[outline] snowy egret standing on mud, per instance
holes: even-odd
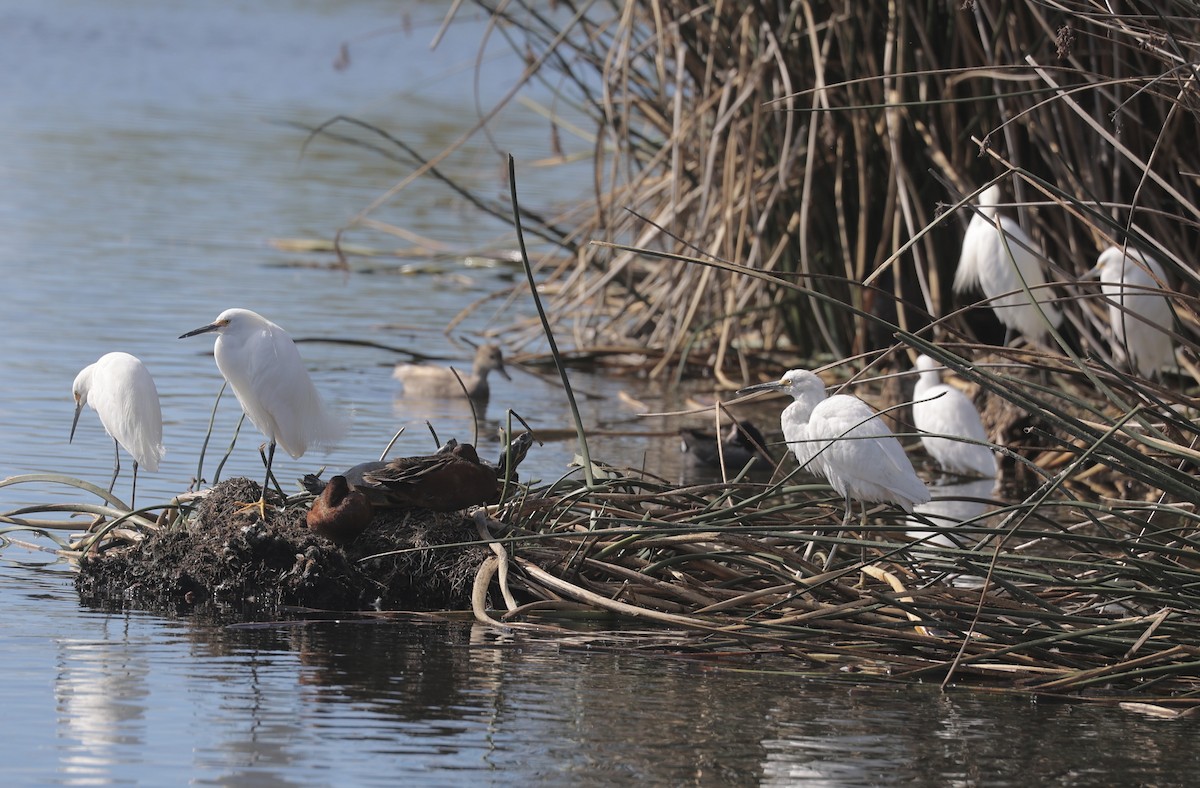
[[[1164,296],[1152,291],[1166,288],[1166,277],[1160,265],[1152,258],[1131,247],[1125,252],[1113,245],[1100,254],[1096,266],[1084,276],[1099,279],[1102,291],[1109,300],[1108,308],[1112,334],[1111,341],[1114,357],[1127,360],[1128,365],[1144,378],[1155,376],[1164,366],[1173,366],[1176,361],[1170,332],[1173,320],[1170,304]]]
[[[1016,221],[996,212],[1001,188],[993,184],[978,195],[978,212],[971,218],[962,246],[953,284],[954,293],[977,288],[982,291],[996,316],[1010,333],[1014,328],[1030,341],[1044,341],[1048,331],[1042,313],[1051,326],[1057,327],[1061,321],[1061,313],[1048,289],[1038,287],[1046,282],[1042,269],[1042,258],[1034,242]],[[1029,287],[1034,303],[1023,290]]]
[[[765,390],[782,391],[795,399],[781,414],[781,424],[786,441],[802,466],[826,478],[832,488],[845,498],[846,508],[843,525],[847,525],[851,515],[851,499],[894,504],[910,513],[915,505],[930,501],[930,493],[913,468],[901,445],[879,416],[861,400],[851,395],[836,395],[826,398],[824,382],[815,374],[805,370],[795,369],[788,372],[778,381],[755,385],[738,391],[739,395]]]
[[[990,477],[996,475],[996,462],[994,454],[986,445],[987,435],[978,411],[968,397],[961,391],[941,381],[939,370],[942,366],[928,356],[922,355],[917,358],[916,367],[920,374],[914,390],[912,410],[914,426],[923,433],[922,441],[927,451],[943,469],[951,473],[967,476]],[[956,441],[953,436],[966,438],[973,442]]]
[[[136,484],[139,465],[155,473],[163,454],[161,409],[157,389],[152,377],[140,359],[125,352],[113,352],[105,355],[79,372],[73,383],[73,394],[76,404],[69,442],[72,441],[83,407],[88,404],[96,411],[105,430],[114,440],[115,464],[109,492],[113,489],[120,470],[118,444],[132,456],[134,462],[131,506],[136,498]]]
[[[265,521],[265,493],[271,478],[271,467],[277,443],[295,460],[303,455],[310,446],[330,447],[339,439],[343,431],[343,423],[327,410],[313,384],[292,339],[284,329],[253,311],[233,307],[222,312],[214,322],[180,335],[180,339],[210,332],[217,332],[214,355],[218,369],[231,386],[244,412],[269,441],[266,459],[266,477],[257,506]]]

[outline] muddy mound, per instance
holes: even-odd
[[[271,610],[287,605],[337,610],[374,609],[434,610],[467,608],[474,573],[490,553],[486,547],[437,547],[479,539],[475,526],[461,513],[437,513],[419,509],[385,509],[376,512],[369,527],[354,542],[341,546],[312,533],[304,524],[309,502],[305,497],[286,506],[276,493],[268,494],[268,502],[281,508],[269,509],[266,523],[260,521],[256,509],[241,513],[243,502],[258,500],[260,486],[249,479],[237,478],[217,484],[181,523],[147,535],[145,539],[81,558],[75,586],[86,603],[177,610],[209,602]]]

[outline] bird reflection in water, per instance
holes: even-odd
[[[973,529],[983,527],[982,518],[995,504],[992,498],[998,482],[992,478],[975,478],[952,484],[947,484],[931,488],[933,499],[918,505],[907,519],[908,527],[905,533],[909,538],[920,541],[920,545],[914,545],[911,555],[923,561],[943,563],[954,560],[953,556],[942,551],[941,548],[970,549],[980,541]],[[978,585],[978,578],[956,573],[949,578],[952,583],[959,586]],[[955,531],[960,526],[967,526],[961,531]]]

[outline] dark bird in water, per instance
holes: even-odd
[[[721,459],[724,458],[724,468],[727,473],[735,473],[742,470],[751,460],[757,460],[756,465],[772,462],[765,449],[766,442],[760,431],[748,421],[735,421],[726,433],[721,435],[719,448],[717,434],[698,429],[684,429],[680,431],[682,441],[681,450],[693,464],[721,469]]]
[[[355,540],[369,525],[373,517],[373,505],[365,493],[348,482],[344,475],[334,475],[328,482],[313,503],[306,517],[308,528],[315,533],[339,545],[347,544]]]
[[[500,347],[489,343],[479,347],[474,358],[472,374],[461,376],[462,385],[452,369],[434,366],[409,364],[399,364],[394,368],[393,378],[402,382],[406,396],[420,398],[440,398],[460,396],[465,388],[467,396],[474,400],[488,400],[490,393],[487,377],[493,369],[506,379],[511,380],[505,366]]]
[[[434,454],[363,463],[352,467],[344,475],[348,482],[377,508],[424,508],[436,511],[457,511],[471,506],[499,502],[506,475],[511,485],[517,481],[516,466],[523,460],[532,444],[532,436],[526,432],[513,439],[495,464],[481,461],[473,445],[460,443],[452,439]],[[328,485],[316,475],[308,474],[300,481],[303,487],[316,495],[323,495]]]

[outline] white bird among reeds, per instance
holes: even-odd
[[[991,477],[996,475],[996,461],[994,453],[987,445],[987,434],[978,411],[969,398],[960,390],[941,381],[940,373],[941,365],[926,355],[920,355],[915,363],[919,376],[914,389],[912,412],[914,426],[922,432],[921,440],[930,456],[947,472],[964,476]]]
[[[836,395],[826,398],[824,382],[811,371],[796,369],[788,371],[779,381],[760,384],[740,390],[739,395],[759,391],[782,391],[795,399],[781,414],[781,424],[786,442],[802,466],[826,479],[834,490],[845,498],[846,508],[843,525],[850,521],[852,500],[891,503],[911,513],[914,506],[931,500],[929,490],[916,473],[902,446],[879,416],[863,401],[851,395]]]
[[[1173,322],[1172,310],[1166,297],[1160,293],[1166,288],[1167,279],[1161,265],[1153,258],[1131,247],[1124,251],[1112,245],[1100,254],[1096,266],[1085,276],[1099,279],[1102,292],[1107,297],[1113,357],[1146,378],[1154,377],[1163,367],[1175,365],[1174,345],[1170,334]]]
[[[979,194],[978,212],[972,217],[963,241],[952,289],[956,294],[975,289],[981,290],[996,316],[1009,332],[1015,330],[1031,341],[1044,342],[1049,326],[1057,327],[1061,321],[1061,313],[1050,291],[1041,287],[1046,281],[1042,268],[1043,255],[1030,237],[1014,219],[997,214],[1000,186],[992,185]]]

